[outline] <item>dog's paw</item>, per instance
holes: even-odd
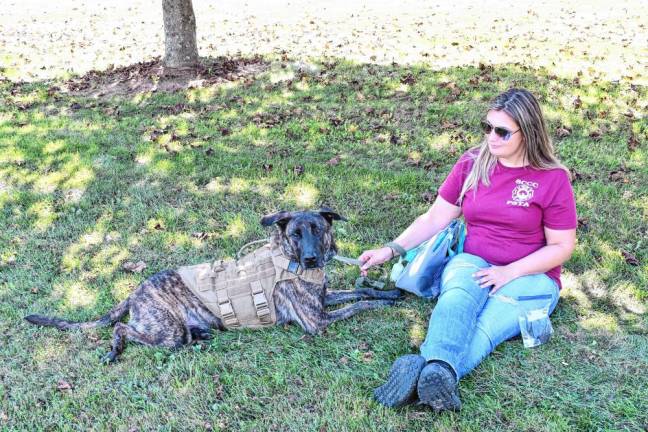
[[[113,351],[112,351],[108,353],[101,358],[101,363],[106,364],[106,365],[111,364],[115,362],[117,358],[117,353],[116,353]]]

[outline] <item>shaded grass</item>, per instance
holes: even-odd
[[[647,284],[647,121],[627,112],[646,105],[646,89],[623,82],[583,85],[551,76],[548,72],[514,65],[434,71],[424,67],[378,66],[326,60],[316,74],[303,74],[275,61],[269,71],[252,81],[169,94],[147,94],[124,99],[93,100],[48,91],[50,83],[18,84],[0,81],[0,415],[0,427],[12,430],[52,429],[269,430],[639,430],[647,426]],[[458,156],[481,138],[478,125],[489,99],[511,86],[526,87],[540,98],[553,132],[568,127],[570,135],[555,139],[559,156],[577,174],[574,184],[581,225],[577,250],[566,268],[566,287],[554,320],[556,335],[551,343],[536,350],[523,350],[519,341],[506,342],[461,384],[464,411],[437,416],[416,405],[397,411],[380,408],[370,397],[396,356],[416,350],[424,335],[431,304],[411,297],[394,309],[369,313],[332,326],[322,337],[309,338],[293,327],[221,333],[212,342],[173,352],[130,345],[121,362],[111,368],[100,365],[97,359],[108,349],[110,329],[71,334],[28,326],[21,317],[32,312],[59,314],[75,319],[94,318],[128,295],[144,276],[179,265],[233,256],[241,245],[268,234],[257,224],[261,215],[275,210],[332,206],[350,219],[335,228],[342,254],[352,256],[397,234],[423,210]],[[351,286],[358,271],[333,265],[329,271],[335,287]],[[122,263],[143,260],[149,265],[141,276],[122,272]],[[637,258],[639,266],[628,265],[622,251]],[[56,389],[60,379],[73,385],[71,390]]]

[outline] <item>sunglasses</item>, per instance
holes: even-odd
[[[500,127],[495,127],[488,122],[482,121],[481,125],[484,133],[488,135],[494,130],[497,135],[504,141],[508,141],[512,135],[520,131],[520,129],[513,131],[509,131],[508,129]]]

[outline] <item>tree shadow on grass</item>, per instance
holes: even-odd
[[[600,286],[612,296],[620,289],[641,303],[646,294],[645,264],[637,271],[623,260],[620,250],[630,249],[643,264],[648,257],[637,241],[637,233],[647,232],[641,204],[646,197],[645,145],[630,146],[631,137],[646,135],[646,120],[627,118],[624,107],[646,91],[608,83],[586,85],[553,77],[546,70],[533,70],[514,65],[454,68],[436,71],[423,67],[384,66],[329,60],[309,69],[292,68],[287,62],[274,62],[259,76],[172,93],[145,93],[126,98],[96,99],[60,93],[48,83],[25,85],[1,83],[0,139],[3,156],[0,166],[1,262],[0,309],[8,318],[3,334],[27,327],[19,319],[30,312],[63,314],[72,319],[90,319],[105,312],[147,276],[162,269],[233,255],[242,244],[267,235],[258,224],[259,216],[278,209],[313,208],[325,203],[351,219],[335,229],[344,255],[357,255],[362,249],[394,237],[430,205],[437,188],[460,154],[482,139],[478,124],[490,99],[511,86],[526,87],[537,95],[545,108],[558,149],[563,162],[579,174],[574,184],[579,213],[584,220],[578,252],[565,269],[576,277],[575,288],[590,303],[569,299],[557,313],[557,325],[571,326],[593,311],[613,317],[625,332],[645,334],[644,314],[591,288]],[[121,266],[127,260],[144,260],[148,266],[142,274],[126,274]],[[335,280],[350,286],[356,273],[335,267]],[[592,270],[598,275],[594,285],[586,283]]]
[[[181,92],[99,100],[61,94],[53,86],[4,84],[12,120],[5,122],[4,137],[15,154],[6,160],[3,176],[15,190],[1,207],[6,220],[13,219],[13,232],[24,234],[43,225],[31,242],[55,247],[59,256],[102,220],[103,229],[120,232],[123,246],[138,236],[145,245],[166,238],[167,253],[175,235],[203,232],[205,224],[215,232],[224,229],[221,213],[244,214],[244,224],[253,224],[255,213],[291,206],[326,203],[351,216],[358,226],[357,243],[373,243],[371,226],[393,236],[426,207],[457,156],[481,139],[478,124],[488,101],[504,89],[514,86],[530,88],[545,106],[552,131],[568,127],[570,135],[557,139],[557,148],[567,166],[579,166],[576,193],[589,199],[578,201],[580,215],[613,214],[629,204],[618,196],[631,193],[635,210],[619,214],[625,223],[613,227],[600,220],[588,221],[588,238],[603,232],[608,251],[617,251],[630,241],[637,228],[646,231],[639,205],[646,192],[641,186],[646,175],[625,161],[645,152],[645,147],[632,150],[625,145],[630,137],[645,132],[645,122],[627,119],[616,96],[633,97],[632,90],[609,83],[586,85],[558,79],[547,72],[515,66],[468,68],[435,71],[422,67],[381,66],[330,60],[305,71],[280,62],[261,68],[269,70],[252,79],[234,66],[223,69],[227,85],[210,85]],[[33,280],[39,288],[46,288],[62,270],[60,259],[44,260],[46,278]],[[105,75],[126,77],[127,70],[117,73],[93,73],[72,82],[84,82],[89,89]],[[150,234],[140,235],[155,218],[165,222]],[[626,270],[622,265],[601,282],[615,281]],[[591,99],[574,108],[572,97],[587,93]],[[597,265],[581,256],[577,265],[583,269]],[[608,175],[621,165],[625,175],[612,180]],[[590,130],[606,131],[593,141]],[[643,276],[628,275],[637,287]],[[32,260],[25,256],[15,260],[19,266]],[[384,223],[391,219],[401,221],[396,227]],[[175,260],[162,259],[163,264],[175,264]],[[184,252],[194,247],[185,241]]]

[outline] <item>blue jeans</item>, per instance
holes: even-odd
[[[442,360],[449,364],[454,370],[458,378],[465,376],[473,369],[502,342],[520,334],[518,319],[521,307],[526,310],[543,308],[550,304],[549,313],[553,312],[559,299],[559,290],[556,282],[544,274],[529,275],[515,279],[499,289],[493,296],[501,295],[516,299],[520,296],[550,295],[550,298],[517,302],[518,305],[507,303],[495,297],[489,297],[489,289],[480,287],[472,275],[477,269],[492,266],[479,256],[463,253],[452,258],[445,267],[442,275],[440,295],[431,316],[425,341],[420,348],[421,355],[427,360]]]

